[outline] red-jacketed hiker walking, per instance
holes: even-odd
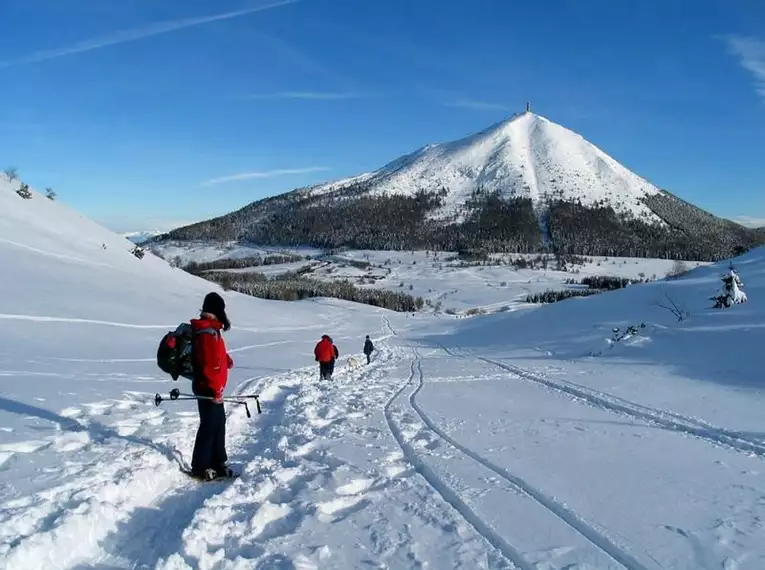
[[[325,334],[317,344],[314,350],[315,360],[319,363],[320,375],[320,379],[331,379],[334,367],[334,363],[339,355],[339,351],[333,343],[331,338]]]

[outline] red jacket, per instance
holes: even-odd
[[[228,379],[228,370],[233,367],[233,361],[227,352],[224,340],[221,333],[222,323],[215,319],[203,317],[199,319],[192,319],[190,323],[194,333],[208,329],[212,329],[215,333],[204,332],[193,336],[193,353],[196,366],[196,372],[194,382],[194,391],[201,395],[222,396],[225,387]]]
[[[316,346],[314,352],[316,360],[320,362],[330,362],[334,360],[338,357],[338,350],[328,338],[322,338]]]

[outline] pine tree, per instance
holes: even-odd
[[[727,308],[735,304],[746,303],[748,299],[746,294],[743,290],[743,284],[735,269],[731,263],[727,273],[721,277],[722,285],[716,297],[711,298],[715,301],[714,308]]]

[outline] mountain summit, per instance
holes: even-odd
[[[521,252],[550,251],[569,254],[638,256],[713,260],[727,257],[763,242],[764,234],[716,217],[649,183],[576,133],[527,110],[478,133],[456,141],[429,145],[391,162],[375,172],[297,190],[255,202],[231,214],[175,230],[160,240],[245,240],[261,244],[382,249],[432,249],[451,250],[474,249]]]
[[[528,198],[539,211],[555,200],[576,201],[589,207],[608,202],[617,213],[630,214],[661,222],[644,202],[644,198],[661,193],[659,189],[631,172],[579,135],[536,114],[526,111],[481,132],[454,142],[429,145],[411,154],[396,160],[374,173],[350,180],[364,181],[372,187],[372,195],[397,194],[413,196],[423,190],[449,189],[439,213],[446,215],[461,212],[464,204],[477,192],[495,193],[502,199]],[[316,188],[319,192],[335,185]]]

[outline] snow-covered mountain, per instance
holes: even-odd
[[[256,202],[232,214],[171,231],[166,238],[178,240],[245,240],[260,244],[283,245],[343,246],[372,249],[432,249],[453,250],[478,248],[527,252],[549,250],[564,253],[715,260],[764,242],[764,234],[716,217],[664,191],[634,173],[576,133],[528,111],[458,141],[427,146],[390,163],[376,171],[340,181],[305,188]]]
[[[497,193],[502,199],[529,198],[536,210],[544,210],[553,200],[576,201],[588,207],[607,202],[616,212],[650,220],[659,224],[664,222],[643,202],[646,198],[661,193],[659,189],[630,171],[576,133],[528,111],[495,125],[484,131],[454,142],[428,145],[411,154],[393,161],[376,172],[344,181],[341,186],[364,182],[370,195],[396,194],[414,197],[418,192],[448,189],[442,205],[431,214],[434,218],[450,219],[465,219],[464,205],[479,191]],[[338,182],[312,188],[312,195],[318,195],[338,189]]]

